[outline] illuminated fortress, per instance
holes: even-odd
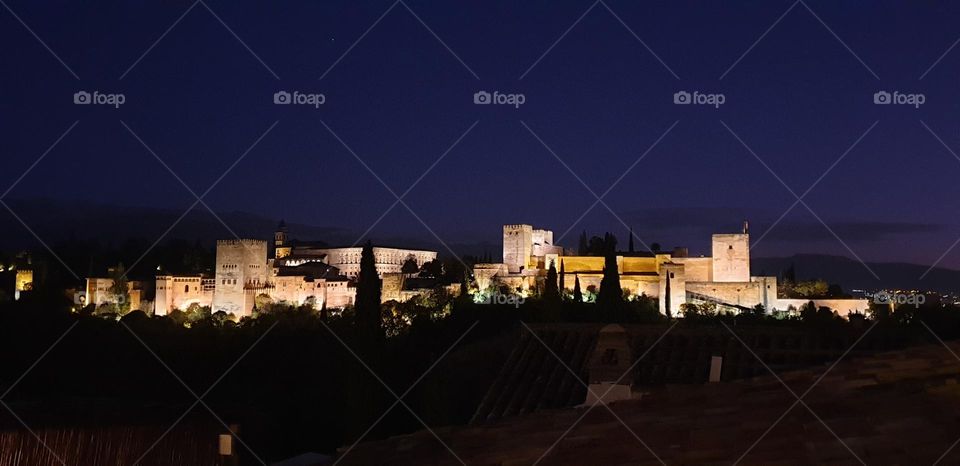
[[[632,296],[644,295],[658,299],[661,312],[676,316],[681,315],[681,304],[688,303],[715,302],[720,308],[734,311],[748,309],[760,304],[768,312],[796,309],[809,301],[805,299],[780,299],[777,293],[777,276],[752,276],[750,269],[749,234],[746,225],[741,233],[712,235],[712,257],[689,257],[686,248],[676,248],[671,252],[617,253],[616,260],[622,290]],[[534,292],[542,283],[551,264],[561,273],[560,287],[569,294],[578,280],[584,293],[599,291],[605,260],[603,256],[582,256],[567,254],[562,247],[553,244],[553,232],[524,224],[508,224],[503,227],[503,263],[476,264],[474,271],[479,291],[500,285],[524,294]],[[852,312],[864,312],[869,305],[866,299],[813,299],[815,305],[829,307],[842,316]]]
[[[158,315],[166,315],[176,309],[185,310],[193,306],[210,307],[212,313],[221,311],[238,317],[251,316],[256,305],[271,302],[310,306],[317,310],[348,307],[353,304],[356,292],[353,281],[358,275],[362,248],[356,246],[333,248],[324,245],[289,241],[285,224],[281,223],[274,237],[273,258],[267,241],[248,239],[217,241],[215,272],[212,277],[199,275],[185,276],[161,275],[156,277],[154,302],[142,298],[143,283],[131,282],[131,302]],[[685,247],[667,252],[618,252],[615,258],[621,286],[627,297],[646,296],[657,299],[662,313],[680,317],[683,303],[713,302],[722,310],[735,312],[748,310],[760,304],[769,313],[800,308],[810,300],[779,298],[776,276],[755,276],[751,275],[749,234],[745,224],[742,233],[712,234],[712,256],[690,257]],[[474,264],[475,300],[500,289],[525,296],[537,294],[542,288],[551,263],[557,268],[561,287],[569,296],[578,281],[586,300],[598,293],[606,257],[576,255],[555,244],[552,231],[525,224],[503,225],[502,262]],[[412,261],[418,268],[438,258],[435,251],[376,246],[373,250],[376,269],[383,281],[381,300],[405,301],[430,289],[406,289],[405,284],[413,274],[404,273],[404,265]],[[867,299],[813,299],[814,305],[829,307],[843,317],[852,312],[865,312],[869,305]],[[87,296],[93,304],[107,304],[112,281],[108,278],[87,278]],[[446,286],[451,295],[459,292],[459,284]]]
[[[306,243],[294,245],[289,242],[285,225],[281,223],[274,237],[274,257],[269,257],[268,243],[259,239],[223,240],[217,242],[215,278],[209,279],[199,276],[157,276],[156,281],[156,299],[153,310],[156,315],[165,315],[176,309],[184,310],[194,305],[211,307],[211,312],[224,312],[239,317],[250,316],[258,301],[281,302],[297,306],[308,305],[318,310],[326,308],[342,308],[353,304],[356,290],[351,280],[359,274],[361,247],[346,247],[340,248],[318,247]],[[380,247],[374,246],[373,251],[378,274],[386,280],[388,275],[399,274],[404,263],[412,259],[418,267],[437,258],[437,252],[433,251]]]

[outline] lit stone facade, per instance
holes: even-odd
[[[221,311],[241,317],[251,315],[256,294],[251,292],[268,285],[269,281],[270,271],[267,261],[267,241],[243,239],[245,240],[221,240],[217,242],[215,284],[212,305],[212,313]]]
[[[212,307],[216,279],[206,279],[201,276],[172,276],[166,275],[156,277],[155,294],[155,315],[167,315],[175,309],[185,310],[195,304],[205,307]]]
[[[373,246],[373,251],[377,272],[381,277],[387,273],[400,273],[404,263],[411,258],[417,263],[418,267],[437,258],[437,251],[432,251]],[[325,263],[338,268],[346,277],[355,278],[359,275],[362,247],[342,247],[340,248],[328,248],[312,249],[313,253],[326,255]],[[297,254],[296,248],[293,255]]]
[[[671,253],[660,253],[644,255],[621,255],[616,257],[621,285],[624,291],[635,296],[643,294],[658,299],[661,311],[678,317],[683,303],[717,302],[720,307],[743,309],[762,304],[767,311],[784,311],[791,307],[798,308],[809,300],[781,299],[777,298],[777,278],[770,276],[752,276],[750,272],[749,237],[745,227],[744,232],[733,234],[716,234],[712,236],[712,257],[687,257],[685,249],[678,249]],[[552,244],[552,231],[535,229],[530,225],[512,224],[503,226],[503,263],[491,264],[477,264],[474,268],[474,278],[480,291],[495,286],[505,286],[523,295],[541,285],[550,264],[554,263],[559,273],[562,264],[564,273],[562,287],[570,293],[579,277],[581,289],[584,293],[599,291],[605,259],[601,257],[566,255],[561,247]],[[867,311],[868,301],[864,299],[814,299],[815,305],[829,307],[841,315]]]
[[[154,303],[143,300],[143,283],[138,281],[127,281],[127,298],[119,296],[110,291],[114,284],[114,280],[110,278],[89,278],[86,280],[85,297],[85,305],[93,305],[98,306],[110,304],[122,304],[122,300],[125,299],[129,301],[129,310],[139,310],[147,312],[153,309]]]
[[[503,262],[511,273],[521,273],[525,270],[549,267],[549,264],[543,262],[548,255],[562,255],[562,248],[553,245],[553,232],[549,230],[535,229],[530,225],[520,224],[511,224],[503,226]]]
[[[22,292],[29,291],[33,289],[34,274],[32,269],[17,269],[15,277],[15,286],[14,290],[15,294],[15,299],[19,300]]]
[[[210,279],[199,276],[180,276],[164,275],[156,277],[156,301],[154,312],[158,315],[167,315],[175,309],[185,310],[194,304],[211,307],[212,312],[222,311],[240,318],[251,315],[258,298],[271,302],[311,306],[317,309],[353,306],[356,290],[350,280],[359,274],[361,247],[340,248],[292,247],[288,241],[285,226],[281,226],[274,236],[275,258],[268,258],[268,242],[257,240],[223,240],[217,242],[215,278]],[[373,251],[378,273],[382,276],[399,273],[404,263],[411,258],[420,266],[437,258],[437,252],[430,251],[383,247],[374,247]],[[415,294],[399,290],[382,299],[408,299]],[[105,279],[91,279],[101,288],[108,289]]]
[[[712,251],[713,281],[722,282],[750,282],[749,251],[749,234],[713,234],[712,239]]]

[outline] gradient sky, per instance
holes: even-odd
[[[497,241],[502,223],[532,223],[567,235],[561,243],[574,247],[580,231],[614,231],[626,243],[625,221],[647,243],[690,246],[693,253],[707,253],[709,231],[734,232],[747,217],[756,241],[797,200],[763,164],[799,195],[824,176],[805,198],[793,210],[757,244],[754,255],[783,256],[798,252],[826,252],[877,261],[936,262],[960,235],[956,218],[960,162],[921,122],[954,151],[960,150],[958,123],[960,50],[947,51],[960,37],[960,5],[943,2],[743,2],[546,2],[225,2],[32,2],[10,0],[0,12],[0,83],[1,189],[13,184],[76,120],[78,125],[7,195],[11,198],[48,198],[184,209],[196,199],[120,123],[125,122],[195,193],[205,192],[274,122],[279,122],[209,193],[205,200],[216,211],[245,211],[295,222],[365,231],[396,201],[392,194],[338,141],[338,136],[399,196],[462,137],[407,195],[404,202],[441,238],[448,242]],[[372,230],[372,237],[433,235],[401,204]],[[725,94],[721,108],[673,105],[673,93],[682,90]],[[77,90],[125,94],[122,108],[72,104]],[[473,94],[480,90],[525,94],[524,106],[473,105]],[[273,105],[277,90],[325,94],[322,107]],[[927,102],[920,107],[873,104],[874,92],[924,93]],[[596,199],[580,180],[600,195],[622,176],[604,202],[580,219]],[[945,256],[940,264],[960,269],[959,247]],[[11,228],[22,228],[5,214],[0,219]],[[63,60],[63,65],[19,20]],[[556,153],[556,158],[524,125]]]

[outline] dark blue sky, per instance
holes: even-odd
[[[205,198],[215,211],[245,211],[295,222],[365,231],[396,200],[324,126],[325,122],[396,194],[404,193],[474,122],[479,122],[408,194],[405,202],[446,242],[497,241],[501,224],[525,222],[569,233],[563,242],[574,247],[579,231],[614,231],[626,242],[622,218],[643,240],[705,252],[710,231],[734,231],[748,217],[756,239],[797,199],[764,167],[765,163],[799,196],[830,169],[804,200],[816,217],[800,203],[756,246],[755,255],[781,256],[799,252],[855,253],[865,260],[934,263],[960,236],[957,217],[959,161],[922,125],[921,120],[955,151],[959,150],[960,49],[943,55],[960,37],[960,5],[943,2],[751,2],[486,2],[405,2],[443,43],[402,4],[387,2],[183,2],[6,2],[68,67],[63,66],[7,9],[0,10],[0,84],[0,135],[4,141],[0,186],[5,191],[75,120],[80,122],[9,194],[9,198],[50,198],[186,209],[195,199],[121,124],[121,119],[196,192],[201,194],[275,122],[280,121]],[[400,204],[373,229],[372,237],[433,236]],[[616,217],[601,204],[573,225],[595,200],[577,177],[601,195],[676,121],[676,126],[605,196]],[[119,108],[72,104],[74,92],[124,93],[127,102]],[[321,108],[273,104],[273,94],[280,90],[325,94]],[[727,101],[719,108],[673,104],[674,92],[723,93]],[[522,107],[473,104],[473,94],[480,90],[525,94]],[[924,93],[922,107],[873,104],[874,92]],[[944,257],[941,265],[960,268],[960,247]],[[525,122],[577,175],[572,174],[520,122]],[[542,56],[592,4],[592,9],[546,55]],[[792,9],[747,54],[743,55],[793,4]],[[357,43],[362,34],[393,4],[393,9]],[[877,121],[876,125],[841,161],[836,161]],[[192,4],[192,10],[150,49]],[[752,155],[729,131],[733,130],[757,155]]]

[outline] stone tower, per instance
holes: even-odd
[[[750,282],[749,233],[739,234],[716,234],[712,235],[713,280],[717,282]]]
[[[288,242],[288,230],[285,221],[281,220],[274,235],[275,258],[280,259],[288,256],[292,253],[291,248]]]
[[[533,252],[533,226],[524,224],[512,224],[503,226],[503,262],[508,268],[509,272],[516,273],[529,267],[530,259]]]
[[[212,312],[222,311],[232,313],[238,317],[249,316],[252,312],[256,290],[267,285],[269,274],[267,259],[267,241],[244,239],[242,240],[221,240],[217,242],[216,265],[216,285],[213,299]]]

